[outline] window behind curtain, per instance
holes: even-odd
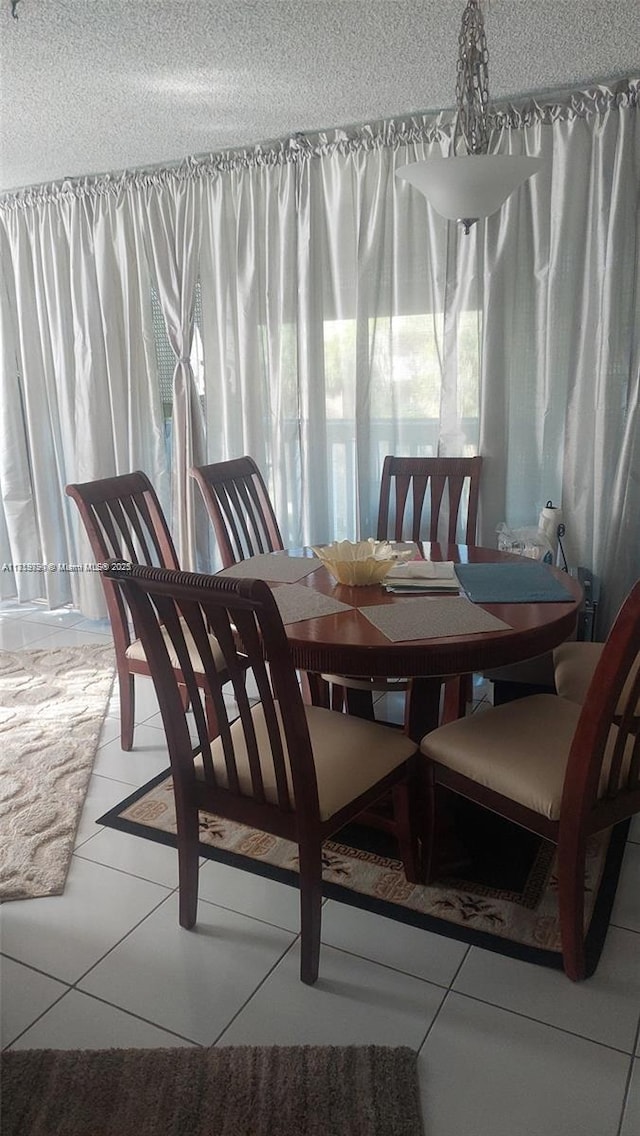
[[[377,516],[377,495],[384,457],[391,453],[407,456],[438,456],[441,427],[442,382],[439,347],[442,340],[442,315],[427,313],[369,318],[367,348],[371,364],[371,412],[369,421],[371,461],[374,474],[371,485],[371,517]],[[316,426],[325,432],[328,479],[328,533],[311,539],[351,539],[358,533],[356,385],[357,323],[356,319],[324,319],[322,327],[324,363],[324,421]],[[478,312],[462,311],[456,321],[457,390],[456,407],[463,441],[457,450],[460,456],[473,456],[477,451],[479,404],[479,359]],[[281,436],[285,441],[277,460],[292,469],[299,440],[296,417],[298,413],[296,330],[294,323],[280,328],[280,387]],[[292,522],[293,500],[287,502],[286,517],[279,518],[285,539],[288,525]],[[263,326],[262,333],[266,351],[267,332]]]

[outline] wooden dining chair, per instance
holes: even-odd
[[[283,540],[266,484],[256,463],[249,455],[191,469],[191,475],[198,485],[215,533],[223,568],[228,568],[255,555],[284,550]],[[301,679],[305,701],[326,705],[332,701],[329,687],[321,676],[302,673]]]
[[[66,485],[66,492],[77,504],[96,562],[103,565],[113,558],[126,562],[151,564],[173,569],[179,568],[176,550],[162,509],[152,484],[142,470],[132,473],[84,483]],[[133,745],[135,710],[135,676],[150,674],[142,643],[132,628],[128,610],[119,589],[115,587],[102,570],[100,574],[113,636],[120,695],[121,742],[123,749],[129,751]],[[208,705],[211,731],[215,733],[216,725],[212,706]],[[178,662],[174,655],[173,662],[179,673]]]
[[[446,724],[422,738],[421,749],[427,760],[428,797],[430,818],[426,834],[434,832],[436,786],[442,785],[557,844],[558,904],[563,963],[567,976],[578,981],[591,973],[585,949],[584,906],[585,858],[588,838],[640,812],[640,735],[634,725],[640,694],[640,670],[636,664],[640,636],[640,580],[625,601],[601,651],[582,706],[558,695],[541,694],[513,701],[475,716]],[[426,857],[428,880],[433,871],[433,840],[430,836]]]
[[[463,543],[475,546],[482,457],[465,458],[398,457],[389,454],[384,460],[381,481],[376,538],[380,540],[458,543],[458,529],[462,527]],[[374,695],[410,690],[410,680],[360,679],[342,679],[345,700],[350,712],[374,718]],[[443,721],[463,715],[470,695],[470,680],[466,677],[450,679],[445,685]],[[336,676],[322,676],[337,689],[342,681]]]
[[[581,705],[584,703],[605,644],[588,641],[567,641],[553,650],[554,683],[558,694]],[[640,655],[639,653],[631,670],[616,713],[618,717],[622,716],[624,705],[627,699],[628,688],[635,680],[635,676],[640,666]],[[640,727],[640,701],[633,714],[632,727],[637,731]]]
[[[190,471],[201,492],[203,500],[214,529],[223,567],[229,567],[254,555],[283,549],[283,541],[267,488],[259,468],[249,455],[195,468]]]
[[[370,804],[390,791],[406,823],[402,852],[408,879],[416,880],[420,871],[420,838],[416,821],[417,777],[420,759],[415,743],[396,730],[303,703],[284,628],[271,588],[263,581],[179,573],[135,564],[129,571],[116,566],[106,573],[132,610],[155,685],[168,744],[176,804],[181,926],[193,927],[197,913],[199,850],[198,813],[204,811],[293,842],[298,848],[301,922],[301,979],[312,984],[318,975],[322,892],[322,843]],[[201,701],[202,693],[185,633],[186,627],[199,650],[199,662],[218,717],[219,736],[211,742]],[[168,656],[166,635],[179,660],[197,728],[197,741],[193,745],[175,671]],[[206,627],[212,628],[223,654],[224,674],[211,649]],[[252,675],[260,700],[251,706],[247,693],[246,676]],[[222,694],[227,674],[232,681],[236,710]]]

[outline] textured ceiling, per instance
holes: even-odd
[[[59,178],[175,161],[185,156],[258,143],[295,133],[354,124],[402,114],[452,107],[457,40],[464,0],[198,0],[18,0],[16,21],[11,14],[11,0],[0,0],[0,189],[16,188]],[[640,0],[565,3],[542,0],[494,0],[485,7],[492,99],[637,74],[640,69]]]

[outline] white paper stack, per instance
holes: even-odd
[[[389,571],[384,581],[384,588],[395,593],[410,592],[458,593],[459,589],[459,584],[454,568],[454,562],[438,562],[418,560],[395,566]]]

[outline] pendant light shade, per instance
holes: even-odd
[[[405,179],[422,193],[439,214],[448,219],[461,221],[466,227],[475,220],[486,217],[499,209],[511,193],[543,166],[541,159],[523,156],[469,155],[455,158],[435,158],[402,166],[396,170],[396,176]]]
[[[452,157],[429,159],[405,165],[397,169],[396,176],[405,179],[422,193],[433,207],[445,218],[461,221],[467,234],[474,222],[497,211],[512,192],[542,167],[542,160],[532,156],[489,155],[489,126],[488,53],[480,0],[466,0],[459,37],[456,91],[456,116],[452,144]],[[467,155],[456,156],[456,144],[461,135]]]

